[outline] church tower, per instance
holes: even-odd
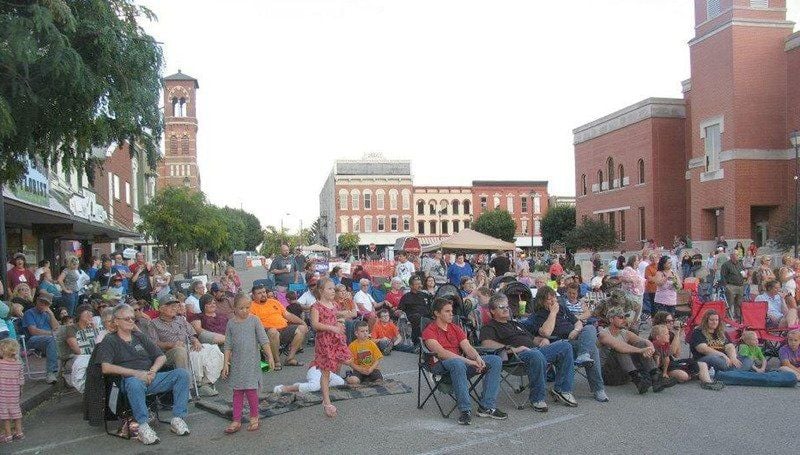
[[[165,119],[164,142],[164,155],[158,166],[158,178],[157,185],[159,189],[168,186],[184,186],[197,190],[201,190],[201,182],[197,160],[197,153],[196,140],[198,126],[196,114],[196,91],[199,87],[198,80],[179,71],[163,79],[164,91],[164,115]]]

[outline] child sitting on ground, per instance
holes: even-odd
[[[389,311],[386,309],[381,309],[378,313],[378,320],[372,328],[372,338],[377,344],[379,348],[384,355],[389,355],[394,347],[398,345],[402,340],[398,327],[391,321]]]
[[[758,345],[758,337],[755,331],[743,331],[741,338],[741,343],[738,350],[738,357],[743,365],[741,369],[746,371],[751,369],[756,372],[763,373],[765,372],[767,363],[762,350]],[[760,366],[758,366],[758,362],[760,362]]]
[[[655,350],[653,359],[659,370],[659,376],[652,386],[653,392],[659,392],[666,388],[673,386],[678,382],[668,374],[671,360],[671,347],[669,330],[666,325],[659,325],[652,326],[651,336],[650,336]]]
[[[355,331],[356,339],[350,343],[349,348],[353,356],[352,371],[348,373],[346,380],[349,384],[353,385],[361,383],[371,383],[384,380],[378,366],[383,356],[375,342],[370,338],[369,325],[366,321],[361,321],[356,324]]]
[[[787,337],[787,345],[782,346],[779,351],[779,358],[781,365],[780,370],[794,373],[800,382],[800,330],[792,330]]]

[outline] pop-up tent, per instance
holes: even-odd
[[[431,245],[423,248],[423,252],[429,252],[439,250],[443,250],[468,252],[489,251],[513,251],[517,246],[513,243],[504,241],[470,229],[465,229],[460,232],[452,235],[437,244]]]
[[[329,252],[332,250],[331,249],[319,244],[314,244],[307,247],[300,247],[306,250],[313,252]]]

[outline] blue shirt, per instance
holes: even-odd
[[[36,308],[30,308],[24,312],[22,323],[22,327],[31,335],[27,329],[32,326],[40,330],[49,331],[53,330],[50,324],[50,315],[46,312],[41,312]]]
[[[454,263],[449,266],[447,274],[448,281],[453,284],[457,287],[461,287],[461,278],[465,276],[468,277],[473,277],[473,269],[469,263],[465,262],[463,266],[460,267]]]
[[[112,266],[112,271],[116,272],[120,272],[124,275],[131,273],[130,269],[127,265],[121,264],[123,265],[116,265]],[[129,284],[130,278],[124,277],[122,281],[122,288],[125,294],[127,294],[129,289]]]

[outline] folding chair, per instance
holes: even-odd
[[[743,330],[749,330],[755,331],[763,345],[764,354],[767,359],[778,357],[779,350],[782,345],[786,343],[786,334],[791,330],[798,327],[774,328],[767,327],[767,320],[768,302],[760,301],[755,302],[751,301],[746,301],[741,304],[742,317],[741,326],[736,330],[732,339],[737,342],[740,337]]]
[[[122,377],[115,375],[103,375],[103,379],[105,391],[103,395],[103,404],[105,413],[104,424],[104,428],[107,434],[124,439],[131,439],[130,432],[120,431],[124,428],[113,430],[109,428],[109,422],[116,420],[122,422],[127,419],[132,419],[132,413],[129,402],[122,388]],[[165,392],[159,394],[147,395],[146,400],[148,411],[154,416],[156,421],[169,425],[170,421],[161,419],[159,415],[159,409],[161,406],[161,397],[172,392]]]
[[[527,396],[520,404],[515,397],[529,388],[528,377],[528,369],[527,364],[518,357],[517,354],[512,352],[510,355],[506,354],[503,362],[501,376],[501,389],[506,396],[514,405],[519,410],[524,409],[527,403]],[[513,379],[517,383],[511,383]],[[504,383],[508,388],[502,386]],[[551,368],[550,364],[547,369]]]
[[[738,323],[728,317],[727,306],[726,302],[722,300],[712,300],[704,302],[695,296],[693,296],[691,308],[691,314],[687,320],[685,326],[685,331],[686,339],[689,339],[693,331],[700,323],[705,313],[713,309],[720,315],[721,322],[736,328],[740,327]]]
[[[36,350],[27,348],[26,337],[25,335],[20,333],[18,336],[21,346],[20,356],[23,363],[23,372],[25,377],[31,380],[42,380],[46,378],[47,374],[46,367],[43,369],[33,369],[30,363],[30,358],[32,357],[43,358],[42,354]]]
[[[420,349],[418,363],[418,381],[417,408],[421,410],[432,396],[443,418],[448,418],[457,407],[457,399],[452,388],[452,381],[448,373],[440,374],[434,373],[433,368],[435,356],[427,347],[420,337]],[[471,397],[477,404],[480,401],[474,390],[483,379],[485,372],[474,375],[467,379],[469,386],[468,390]],[[449,411],[445,412],[444,408],[437,397],[437,392],[449,396],[455,403]],[[422,387],[423,377],[429,391],[423,400],[422,396]]]

